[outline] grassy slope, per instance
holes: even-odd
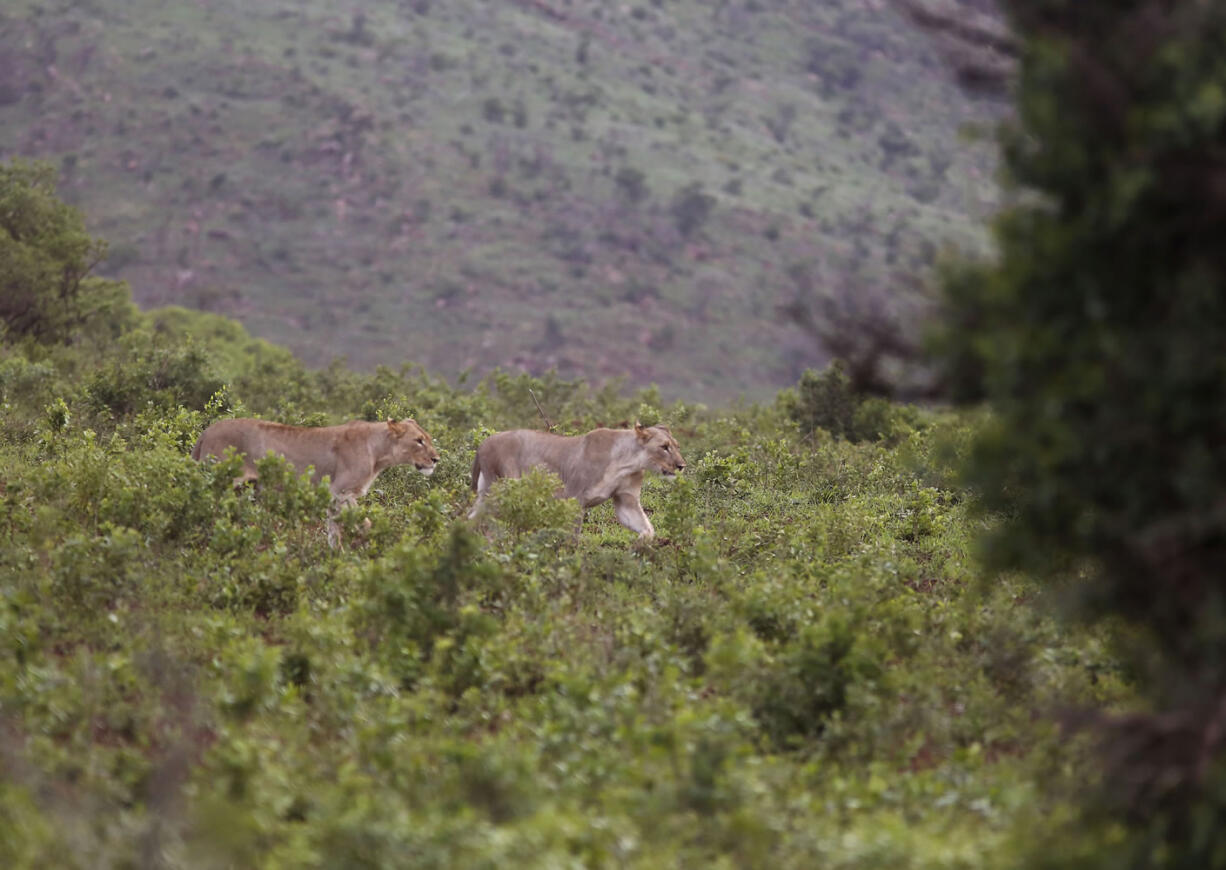
[[[707,4],[689,0],[616,6],[597,0],[299,3],[15,0],[0,15],[10,86],[0,104],[0,153],[42,155],[61,162],[65,193],[115,245],[110,266],[146,304],[170,301],[228,312],[317,365],[341,353],[359,366],[415,360],[444,373],[497,365],[661,384],[670,394],[706,399],[766,391],[792,380],[817,352],[775,312],[795,290],[788,269],[818,263],[832,287],[919,268],[935,243],[977,244],[969,214],[991,195],[980,155],[957,143],[956,130],[971,110],[942,79],[924,41],[888,11],[860,0]],[[670,209],[678,192],[695,182],[716,201],[710,218],[685,239]],[[635,203],[616,179],[639,171],[645,196]]]

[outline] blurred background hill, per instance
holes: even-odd
[[[444,375],[496,367],[660,385],[666,394],[708,401],[765,396],[825,359],[823,350],[782,312],[797,295],[904,286],[944,247],[982,248],[981,218],[995,200],[990,151],[959,140],[959,126],[982,115],[948,76],[929,39],[893,9],[878,0],[740,0],[736,2],[560,0],[371,0],[363,3],[129,0],[11,1],[0,12],[0,156],[38,156],[59,165],[61,195],[86,211],[91,231],[112,240],[103,273],[128,280],[142,305],[180,304],[232,316],[316,366],[342,354],[357,368],[414,361]]]

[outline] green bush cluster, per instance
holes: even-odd
[[[1011,849],[1010,831],[1035,819],[1029,778],[1056,756],[1076,770],[1079,754],[1034,721],[1056,699],[1120,695],[1120,681],[1091,638],[1064,634],[1027,605],[1024,585],[990,590],[983,605],[970,592],[969,523],[959,494],[925,484],[914,470],[957,418],[909,434],[904,449],[824,437],[803,439],[779,409],[757,407],[726,416],[664,406],[661,413],[694,461],[676,484],[649,479],[643,495],[661,541],[640,553],[607,508],[594,509],[576,536],[577,506],[553,497],[559,481],[540,474],[499,485],[483,534],[466,523],[472,450],[485,431],[530,421],[517,389],[528,385],[580,429],[661,405],[654,395],[606,400],[578,386],[499,375],[468,391],[417,373],[296,372],[270,407],[227,385],[243,413],[321,415],[327,420],[410,407],[444,453],[432,479],[391,469],[344,518],[346,547],[331,551],[324,530],[329,495],[269,457],[259,487],[233,490],[237,460],[201,466],[187,456],[194,436],[222,409],[148,402],[123,412],[95,402],[93,385],[111,368],[85,365],[91,387],[8,359],[15,391],[0,444],[5,550],[0,556],[0,694],[15,760],[0,796],[3,859],[11,866],[134,862],[153,839],[174,863],[394,864],[411,854],[423,865],[684,864],[976,866]],[[973,833],[976,846],[948,851],[950,830]],[[48,391],[59,396],[50,415],[36,409]]]

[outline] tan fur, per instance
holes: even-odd
[[[355,505],[357,498],[364,495],[380,472],[389,467],[412,462],[422,474],[431,474],[439,457],[430,437],[414,420],[377,422],[354,421],[330,427],[300,427],[254,419],[222,419],[206,429],[193,448],[192,458],[198,460],[208,456],[221,457],[227,448],[233,448],[244,460],[243,473],[235,479],[235,486],[257,479],[256,461],[271,453],[285,457],[299,474],[313,466],[313,483],[329,476],[335,515],[342,507]],[[329,542],[335,544],[338,533],[335,522],[329,519]]]
[[[560,497],[576,498],[585,510],[610,499],[615,501],[617,519],[622,525],[639,534],[641,540],[651,540],[655,531],[642,509],[640,499],[643,473],[649,469],[670,478],[685,467],[677,442],[665,426],[646,427],[636,424],[634,430],[596,429],[584,435],[567,437],[531,430],[513,430],[492,435],[479,445],[472,469],[472,486],[478,497],[469,517],[474,519],[481,512],[485,495],[495,480],[506,477],[519,477],[533,467],[543,467],[557,474],[564,483]]]

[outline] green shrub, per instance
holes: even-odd
[[[94,406],[119,415],[126,415],[150,405],[160,408],[184,407],[201,411],[218,395],[224,395],[225,384],[214,373],[207,355],[199,347],[189,346],[185,348],[166,348],[136,353],[135,358],[112,362],[96,374],[87,387],[87,393]],[[222,411],[226,407],[223,399]]]
[[[529,536],[542,545],[557,544],[576,533],[582,512],[576,500],[556,497],[563,489],[561,479],[555,474],[536,467],[519,479],[501,479],[494,484],[488,496],[489,512],[495,519],[496,528],[518,543]]]
[[[19,354],[5,355],[0,361],[0,402],[28,407],[34,406],[47,401],[50,391],[57,380],[56,368],[48,362],[34,362]]]
[[[94,530],[107,523],[138,530],[146,540],[168,542],[190,542],[204,540],[212,523],[219,491],[224,491],[235,468],[227,466],[221,477],[211,477],[183,453],[183,444],[178,442],[172,419],[142,435],[142,450],[134,452],[126,441],[116,435],[101,444],[90,430],[75,438],[72,434],[54,436],[57,458],[42,465],[32,477],[43,504],[64,506],[83,527]]]
[[[754,709],[765,735],[780,748],[793,748],[804,740],[821,734],[829,717],[845,709],[850,688],[857,683],[874,680],[881,674],[882,662],[871,638],[866,636],[863,627],[841,616],[829,616],[814,624],[803,626],[794,640],[784,644],[773,656],[773,667],[765,669],[755,694]]]
[[[271,454],[255,461],[258,478],[255,484],[259,504],[270,517],[276,520],[279,527],[299,528],[306,524],[319,522],[332,504],[331,492],[325,482],[312,483],[310,474],[300,473],[287,460],[275,454]]]
[[[104,523],[95,537],[75,536],[67,538],[54,554],[51,591],[60,601],[69,602],[83,614],[96,614],[111,609],[119,599],[132,597],[139,570],[143,548],[140,536],[135,530]]]
[[[249,527],[236,526],[222,519],[214,526],[211,547],[223,553],[228,552],[230,557],[211,571],[205,596],[213,606],[267,617],[292,613],[299,605],[311,575],[310,563],[304,564],[286,545],[280,544],[261,550],[259,532]]]
[[[458,644],[463,655],[463,641],[468,635],[485,633],[487,625],[477,612],[464,609],[464,601],[473,593],[497,593],[493,585],[500,572],[481,558],[481,548],[473,534],[461,526],[454,526],[445,553],[436,557],[409,543],[402,544],[364,570],[358,582],[362,604],[354,613],[356,631],[374,648],[379,649],[391,672],[406,688],[416,682],[434,653],[436,642],[446,637],[447,659]],[[448,636],[459,628],[458,636]]]
[[[884,441],[895,443],[920,424],[919,414],[913,407],[894,404],[880,397],[869,397],[858,394],[853,388],[842,361],[836,360],[822,373],[806,370],[794,390],[782,393],[779,400],[782,409],[806,434],[821,429],[835,436],[856,443],[864,441]]]

